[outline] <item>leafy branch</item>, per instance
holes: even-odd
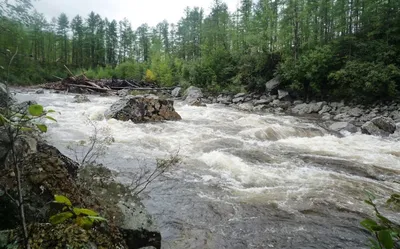
[[[74,220],[74,223],[83,228],[87,230],[92,228],[96,222],[104,222],[108,221],[104,218],[99,216],[99,214],[93,210],[73,207],[72,203],[67,197],[60,195],[54,195],[54,202],[63,205],[62,212],[59,213],[50,217],[50,222],[54,225],[63,223],[69,220]]]
[[[377,198],[372,194],[368,192],[368,199],[364,202],[373,207],[376,218],[376,220],[370,219],[366,219],[361,222],[361,225],[369,231],[375,237],[370,239],[371,249],[400,249],[400,225],[386,217],[379,211],[377,206],[373,201]],[[386,203],[389,207],[399,209],[400,205],[400,194],[393,194],[387,201]]]

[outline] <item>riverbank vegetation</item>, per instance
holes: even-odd
[[[391,0],[381,1],[359,0],[262,0],[258,1],[242,0],[238,9],[231,14],[223,1],[214,0],[209,14],[199,8],[187,8],[179,22],[175,24],[164,21],[153,27],[144,24],[134,30],[127,19],[119,20],[109,20],[93,12],[85,17],[80,16],[70,17],[63,14],[48,21],[41,13],[34,12],[31,18],[20,20],[18,13],[2,13],[0,21],[1,34],[0,39],[0,79],[5,80],[7,63],[17,47],[19,52],[10,74],[10,82],[22,84],[37,83],[56,80],[54,76],[65,77],[64,64],[78,72],[85,70],[88,78],[132,78],[156,81],[163,85],[190,84],[206,88],[213,91],[234,90],[263,91],[265,83],[276,75],[280,75],[287,88],[304,98],[333,98],[365,100],[395,99],[400,88],[400,2]]]
[[[175,24],[164,21],[153,27],[144,24],[134,30],[127,19],[111,20],[92,12],[87,16],[67,16],[63,14],[48,21],[41,13],[32,12],[31,18],[21,19],[17,9],[13,12],[0,12],[0,80],[5,80],[7,73],[7,64],[15,51],[19,51],[10,73],[9,82],[21,84],[30,84],[57,80],[54,76],[65,77],[64,64],[78,73],[84,70],[89,78],[124,78],[145,79],[169,86],[178,84],[195,85],[216,92],[227,90],[263,91],[266,82],[279,74],[287,89],[300,97],[316,99],[388,100],[395,99],[400,88],[400,2],[392,0],[379,1],[363,0],[262,0],[258,1],[242,0],[236,12],[229,12],[226,4],[220,0],[214,0],[209,13],[200,8],[186,8],[179,22]]]

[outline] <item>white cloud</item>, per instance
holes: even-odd
[[[184,10],[187,6],[192,7],[202,7],[208,14],[213,0],[39,0],[34,2],[34,6],[39,13],[43,13],[49,21],[53,17],[58,17],[63,11],[71,19],[78,14],[86,18],[90,11],[93,11],[98,14],[109,19],[115,19],[118,21],[126,17],[130,20],[134,28],[139,26],[144,23],[154,26],[158,23],[164,20],[176,23],[184,14]],[[225,0],[229,7],[230,11],[234,11],[238,4],[239,0]]]

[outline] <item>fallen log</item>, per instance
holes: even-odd
[[[134,88],[130,87],[109,87],[113,90],[120,90],[124,89],[135,90],[140,90],[138,91],[143,90],[143,91],[146,90],[171,90],[174,88],[166,87],[157,88],[141,87]]]
[[[97,91],[106,92],[111,90],[112,89],[102,88],[96,87],[84,85],[72,84],[65,84],[69,87],[71,87],[84,88],[89,89]]]

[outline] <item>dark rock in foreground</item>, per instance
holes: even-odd
[[[106,111],[105,116],[107,118],[112,118],[123,121],[127,121],[130,120],[135,123],[158,122],[167,120],[172,121],[181,120],[181,117],[174,109],[172,100],[165,100],[156,98],[152,98],[140,96],[129,96],[129,97],[119,100],[111,106],[110,110]]]
[[[85,178],[77,177],[77,163],[60,153],[55,147],[37,141],[37,148],[22,158],[20,166],[23,170],[21,181],[24,197],[26,220],[29,225],[28,230],[32,237],[35,248],[55,248],[60,245],[79,246],[74,248],[110,248],[135,249],[148,246],[161,247],[161,236],[152,218],[148,213],[138,197],[121,198],[113,187],[115,183],[108,184],[102,180],[98,182],[90,176]],[[48,224],[49,217],[57,212],[59,207],[51,203],[55,195],[63,195],[69,198],[75,207],[88,208],[100,213],[100,215],[109,221],[94,229],[84,230],[67,221],[57,225]],[[19,229],[18,207],[5,193],[0,191],[0,221],[0,232],[2,243],[13,243],[19,237],[10,236],[7,231],[16,231],[9,234],[18,234]],[[15,196],[17,192],[17,184],[15,178],[14,170],[6,167],[0,170],[0,184],[6,188],[9,194]],[[92,175],[101,175],[96,170]],[[107,168],[100,168],[101,171],[107,171]],[[64,240],[59,239],[60,234]],[[85,175],[81,170],[80,174]],[[96,166],[91,166],[95,170]],[[89,172],[94,172],[91,168]]]

